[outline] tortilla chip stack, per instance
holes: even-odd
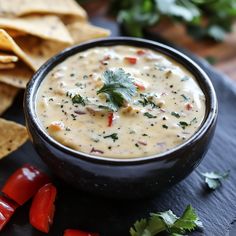
[[[78,44],[90,39],[109,36],[110,32],[105,29],[91,25],[88,21],[86,12],[80,5],[73,0],[12,0],[8,1],[4,0],[0,0],[0,115],[4,113],[12,104],[16,95],[20,89],[24,89],[35,71],[46,61],[51,57],[67,47]],[[12,151],[16,149],[17,144],[12,148],[8,148],[9,152],[6,151],[6,145],[2,143],[0,138],[0,158]],[[8,126],[16,127],[16,131],[24,127],[19,128],[16,123],[10,122],[0,118],[0,124],[1,132],[3,132],[3,125]],[[21,135],[22,139],[17,141],[20,145],[26,141],[25,135]],[[13,133],[6,132],[5,140],[11,139]]]

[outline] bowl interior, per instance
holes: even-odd
[[[189,145],[201,138],[205,133],[216,117],[217,113],[217,101],[214,89],[210,80],[206,73],[193,61],[187,56],[175,49],[160,43],[142,39],[123,37],[118,37],[116,38],[111,38],[95,40],[66,49],[57,55],[48,60],[35,74],[32,79],[28,84],[25,96],[25,111],[26,115],[38,132],[41,137],[54,146],[68,153],[77,158],[85,158],[92,161],[101,162],[118,163],[122,164],[128,163],[132,164],[133,163],[150,161],[154,158],[167,158],[171,153],[176,152]],[[148,48],[161,53],[180,63],[194,75],[206,98],[206,111],[204,120],[198,130],[187,140],[183,143],[165,152],[155,155],[141,157],[129,159],[119,159],[97,156],[73,150],[59,143],[48,135],[41,126],[36,114],[35,100],[36,100],[37,91],[41,83],[48,73],[56,66],[69,57],[77,53],[93,47],[109,46],[113,46],[115,45],[127,45]]]

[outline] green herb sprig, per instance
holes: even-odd
[[[212,171],[214,172],[208,172],[202,173],[202,176],[206,177],[205,178],[205,182],[210,189],[214,190],[220,186],[222,181],[228,178],[229,176],[230,171],[228,169],[228,171],[220,173],[221,172]]]
[[[106,95],[107,99],[107,103],[110,108],[115,111],[116,111],[126,103],[124,102],[129,102],[134,95],[136,94],[137,88],[134,84],[130,74],[125,72],[124,70],[120,68],[114,71],[110,70],[107,70],[103,73],[104,83],[103,87],[97,91],[97,95],[102,93]]]
[[[188,231],[190,232],[194,230],[198,227],[202,227],[202,224],[197,215],[195,211],[192,207],[191,205],[188,205],[185,210],[181,217],[176,216],[171,210],[170,210],[163,212],[155,213],[151,213],[149,218],[140,220],[135,222],[133,227],[130,228],[130,235],[133,236],[155,236],[161,232],[165,232],[172,236],[176,235],[180,236],[184,235]]]
[[[188,33],[192,36],[199,39],[200,38],[209,37],[217,41],[220,41],[224,39],[226,33],[231,32],[233,28],[233,24],[236,18],[236,5],[235,0],[159,0],[113,0],[111,7],[117,16],[118,20],[124,27],[127,33],[132,36],[141,37],[143,36],[143,30],[160,22],[167,19],[174,22],[178,21],[186,26]]]
[[[117,139],[118,141],[118,134],[117,133],[113,133],[113,134],[105,136],[104,135],[104,139],[109,138],[111,138],[113,141],[114,143]]]

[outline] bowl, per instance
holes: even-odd
[[[66,49],[50,59],[37,71],[28,85],[25,93],[24,104],[24,109],[27,127],[32,141],[40,157],[57,176],[69,184],[81,190],[102,196],[114,198],[140,198],[154,195],[180,181],[189,175],[200,163],[208,149],[214,133],[216,124],[218,107],[216,95],[214,89],[210,80],[206,73],[193,61],[187,56],[175,49],[160,43],[143,39],[123,37],[100,39],[88,42]],[[163,53],[181,64],[190,71],[196,78],[206,98],[206,112],[204,120],[199,129],[195,132],[193,136],[182,144],[170,150],[160,154],[150,156],[128,159],[116,159],[101,157],[76,151],[62,145],[49,136],[42,128],[37,118],[35,103],[37,90],[45,77],[55,66],[69,57],[77,53],[94,47],[105,46],[113,46],[115,45],[127,45],[148,48]]]

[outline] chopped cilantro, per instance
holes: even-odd
[[[75,104],[81,104],[83,106],[87,105],[85,103],[85,99],[80,95],[78,94],[72,97],[72,103]]]
[[[162,125],[163,128],[168,129],[168,126],[164,124],[165,125]]]
[[[214,190],[220,186],[222,181],[228,178],[229,176],[230,171],[227,171],[223,173],[218,172],[214,171],[215,172],[206,172],[201,174],[205,177],[205,182],[209,188]]]
[[[185,99],[183,100],[188,101],[189,100],[188,97],[187,97],[183,94],[180,95]]]
[[[138,221],[135,222],[133,227],[130,228],[130,235],[133,236],[156,236],[158,233],[163,232],[169,233],[171,235],[175,235],[182,236],[186,234],[184,233],[190,232],[194,230],[198,227],[202,227],[202,223],[200,222],[198,217],[195,211],[192,207],[191,205],[188,205],[181,217],[176,216],[171,210],[170,210],[163,212],[155,213],[151,213],[149,218],[147,219],[142,219]]]
[[[113,134],[105,136],[104,135],[104,139],[108,138],[112,138],[112,139],[114,143],[117,139],[118,141],[118,134],[117,133],[113,133]]]
[[[175,112],[171,112],[171,115],[177,117],[175,118],[180,118],[180,117],[179,113]]]
[[[116,111],[126,103],[124,102],[128,102],[131,100],[132,96],[134,96],[137,90],[137,89],[133,82],[132,78],[131,78],[129,73],[124,73],[126,72],[122,69],[120,68],[114,71],[110,70],[106,70],[103,74],[104,80],[104,84],[102,88],[97,91],[97,94],[103,93],[106,94],[107,98],[107,102],[109,103],[109,107],[110,107],[115,111]]]
[[[193,123],[197,123],[197,118],[196,117],[194,118],[190,121],[190,125],[195,124]]]
[[[141,93],[140,96],[142,99],[143,100],[138,100],[139,103],[144,107],[149,105],[153,108],[159,107],[152,101],[154,95]]]
[[[144,115],[145,116],[149,118],[157,118],[157,116],[155,116],[149,113],[150,112],[145,112]]]
[[[156,63],[155,66],[156,69],[160,71],[165,71],[167,67],[164,65]]]
[[[180,121],[178,125],[183,129],[184,129],[188,126],[190,125],[188,123],[184,121]]]
[[[181,77],[181,81],[186,81],[190,79],[189,77],[185,75],[182,79]]]

